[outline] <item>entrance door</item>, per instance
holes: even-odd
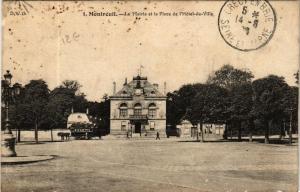
[[[135,122],[135,133],[141,133],[141,123],[137,122],[136,124]]]

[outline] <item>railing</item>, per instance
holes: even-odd
[[[134,120],[137,119],[147,119],[148,118],[147,115],[130,115],[129,118]]]

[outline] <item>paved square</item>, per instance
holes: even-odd
[[[278,145],[242,142],[209,142],[205,143],[191,142],[184,142],[178,139],[172,138],[158,141],[152,140],[75,140],[67,142],[47,142],[38,145],[25,143],[17,144],[16,149],[19,155],[58,155],[54,160],[29,164],[2,166],[2,192],[28,191],[59,192],[66,191],[70,192],[79,191],[91,192],[96,191],[170,191],[207,191],[216,192],[237,191],[241,192],[260,191],[268,192],[287,191],[297,191],[297,146]]]

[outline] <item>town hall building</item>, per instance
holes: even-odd
[[[115,135],[128,135],[152,136],[159,132],[161,136],[165,136],[166,126],[166,83],[164,83],[164,90],[162,94],[159,90],[158,84],[151,84],[147,79],[147,77],[143,77],[139,75],[133,78],[133,80],[128,83],[126,78],[124,85],[120,91],[116,92],[116,83],[114,82],[113,94],[110,98],[110,134]]]

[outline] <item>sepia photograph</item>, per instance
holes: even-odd
[[[1,192],[8,192],[197,192],[295,192],[299,190],[298,124],[299,72],[299,32],[300,0],[216,0],[174,1],[170,0],[128,1],[88,0],[83,1],[17,0],[5,0],[1,2],[2,8],[1,99]]]

